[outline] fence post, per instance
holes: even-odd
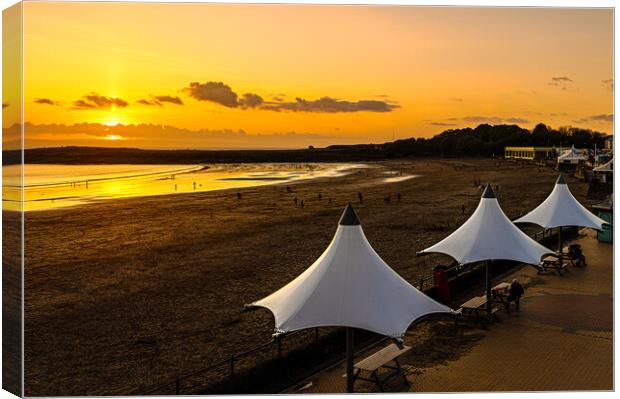
[[[175,383],[175,391],[176,395],[180,395],[181,391],[181,381],[179,376],[177,376]]]

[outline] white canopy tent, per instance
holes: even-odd
[[[370,245],[365,236],[352,206],[348,204],[341,218],[334,237],[324,253],[304,272],[284,287],[263,299],[248,305],[252,307],[263,307],[268,309],[274,314],[276,331],[276,335],[301,329],[325,326],[338,326],[347,327],[347,388],[352,393],[353,371],[353,353],[349,327],[364,329],[395,338],[402,337],[411,323],[422,316],[434,313],[449,313],[453,310],[435,301],[415,288],[390,268],[379,256]]]
[[[594,172],[613,172],[613,157],[612,159],[608,161],[608,162],[593,169]]]
[[[532,239],[513,224],[503,212],[490,185],[487,185],[477,208],[468,220],[454,232],[438,243],[418,253],[419,255],[433,253],[442,253],[450,256],[461,264],[465,264],[486,261],[486,282],[487,310],[490,311],[491,299],[491,281],[488,260],[511,260],[536,265],[540,263],[542,256],[554,253]]]
[[[588,159],[588,155],[587,150],[583,149],[576,149],[573,145],[571,148],[565,151],[560,155],[558,157],[558,163],[578,163],[582,161],[586,161]]]
[[[606,222],[593,214],[577,201],[570,191],[563,176],[560,174],[550,195],[536,208],[524,216],[516,220],[515,223],[529,223],[536,224],[545,228],[554,228],[559,227],[559,246],[558,251],[561,255],[562,249],[562,226],[571,226],[588,227],[600,230]]]

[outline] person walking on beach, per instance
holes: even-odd
[[[359,193],[357,195],[360,203],[363,203],[363,196],[361,192],[357,192]]]
[[[237,192],[237,198],[238,200],[242,199],[242,194],[239,192]]]
[[[321,201],[322,199],[322,195],[320,192],[318,195],[318,200]]]
[[[465,214],[465,206],[463,203],[462,208],[462,214]]]
[[[514,301],[516,306],[516,309],[519,310],[519,304],[520,298],[524,293],[524,289],[522,285],[515,279],[513,279],[509,289],[509,293],[508,302]]]
[[[298,198],[296,197],[295,196],[294,201],[294,202],[297,207],[298,202]]]

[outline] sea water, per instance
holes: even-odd
[[[173,194],[230,189],[291,182],[321,177],[335,177],[345,175],[349,170],[361,165],[347,164],[309,163],[289,163],[285,164],[221,164],[199,165],[89,165],[25,164],[23,171],[23,211],[37,211],[72,206],[80,206],[97,201],[130,197]],[[21,165],[3,166],[3,210],[21,210]]]

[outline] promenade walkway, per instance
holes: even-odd
[[[485,330],[470,326],[458,327],[446,320],[429,320],[413,327],[404,341],[414,349],[401,359],[411,386],[396,377],[385,386],[386,391],[439,392],[583,390],[613,390],[613,245],[598,243],[596,233],[590,230],[583,230],[575,241],[582,246],[589,265],[584,268],[569,267],[569,272],[564,275],[538,275],[532,266],[523,266],[500,279],[507,282],[516,277],[526,288],[520,310],[507,314],[503,310],[498,313],[500,320]],[[317,393],[345,392],[344,364],[340,364],[311,377],[300,392]],[[356,381],[356,392],[378,392],[378,386],[362,381]],[[376,347],[356,356],[357,361],[381,348]]]

